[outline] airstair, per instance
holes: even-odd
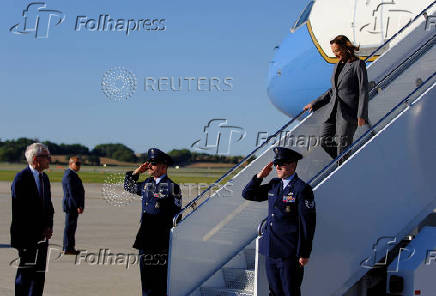
[[[398,242],[412,231],[436,206],[436,194],[433,188],[436,145],[436,69],[435,26],[429,25],[428,18],[435,12],[436,0],[378,49],[387,50],[367,67],[371,90],[369,106],[370,127],[358,128],[353,144],[336,159],[332,161],[316,141],[319,131],[321,110],[311,114],[303,113],[288,122],[264,143],[192,201],[174,219],[174,226],[171,231],[168,278],[168,294],[172,296],[187,295],[267,295],[261,263],[256,250],[256,239],[261,231],[258,227],[267,215],[267,203],[246,202],[241,196],[242,189],[257,172],[273,158],[272,148],[276,145],[293,148],[304,155],[297,168],[298,176],[313,186],[317,208],[317,225],[310,262],[305,269],[305,276],[302,287],[302,295],[346,295],[353,286],[362,279],[371,267],[371,262],[376,262],[396,244],[381,243],[386,236]],[[303,145],[296,145],[299,136],[303,136],[306,141]],[[338,167],[338,162],[345,154],[348,158]],[[247,159],[257,155],[255,160],[247,164]],[[370,57],[378,54],[376,49]],[[273,173],[263,182],[268,182]]]

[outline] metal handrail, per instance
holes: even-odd
[[[327,165],[315,176],[307,183],[314,187],[314,181],[320,176],[330,169],[340,159],[345,155],[355,148],[360,142],[362,140],[368,136],[373,135],[375,128],[379,126],[381,123],[383,121],[393,113],[405,103],[407,103],[411,96],[412,96],[421,88],[429,82],[432,78],[436,77],[436,71],[431,76],[427,78],[424,82],[417,87],[399,103],[395,106],[382,118],[360,137],[351,145],[344,151],[335,159],[333,160]],[[262,236],[262,229],[265,222],[268,219],[266,218],[259,223],[258,228],[258,237]]]
[[[375,128],[379,126],[381,123],[383,121],[393,113],[405,103],[407,103],[411,96],[412,96],[432,79],[436,76],[436,71],[430,76],[422,83],[418,86],[402,100],[388,112],[380,119],[369,129],[341,153],[337,158],[333,160],[328,164],[307,183],[314,187],[315,186],[314,181],[331,167],[331,166],[336,164],[336,162],[353,150],[362,140],[370,135],[374,135]]]
[[[297,116],[293,118],[283,126],[274,134],[268,137],[261,145],[256,148],[228,171],[222,176],[204,190],[195,198],[186,205],[179,213],[174,216],[173,221],[173,226],[176,227],[178,222],[182,222],[188,217],[201,205],[208,200],[210,197],[205,200],[199,205],[197,205],[197,201],[202,198],[205,194],[221,182],[225,178],[233,172],[244,163],[258,151],[266,145],[270,140],[278,135],[296,120],[300,118],[305,112],[303,109]],[[427,10],[431,8],[436,2],[435,0],[411,20],[396,33],[387,40],[370,54],[364,61],[366,62],[377,53],[377,51],[393,40],[421,16],[425,14]],[[314,176],[309,183],[326,171],[331,165],[335,163],[337,159],[339,159],[347,152],[349,152],[351,147],[354,147],[354,143],[357,143],[363,137],[361,137],[351,145],[344,151],[334,160],[332,161]],[[180,217],[188,208],[192,208],[192,212],[185,217]],[[365,135],[369,134],[369,132],[373,132],[373,128],[375,125],[364,134]],[[384,80],[388,74],[381,80]],[[370,92],[375,88],[373,88],[368,92]],[[420,85],[421,87],[424,83]]]
[[[173,226],[176,227],[177,223],[182,221],[186,219],[189,215],[180,220],[179,218],[187,208],[192,208],[194,212],[198,208],[197,201],[201,198],[211,189],[218,184],[225,178],[233,172],[244,163],[257,152],[266,145],[269,141],[277,136],[290,125],[302,116],[306,111],[302,110],[297,116],[293,118],[284,125],[275,133],[267,138],[261,145],[257,147],[240,161],[240,162],[235,165],[230,169],[222,176],[204,190],[195,198],[184,207],[179,213],[174,216],[173,221]],[[210,197],[203,201],[203,203],[207,201]]]
[[[433,45],[436,35],[434,35],[431,38],[417,49],[405,59],[394,69],[387,74],[380,81],[376,83],[374,81],[374,85],[372,88],[369,92],[369,95],[370,99],[371,99],[377,95],[373,91],[377,92],[377,89],[381,88],[385,88],[386,86],[390,84],[390,82],[400,75],[405,69],[407,69],[409,63],[419,58],[421,53],[427,48]],[[385,79],[391,79],[386,83],[385,84]]]
[[[264,218],[260,224],[259,223],[258,228],[257,230],[259,238],[261,235],[262,237],[263,232],[262,230],[264,225],[267,220],[267,218]]]
[[[331,167],[335,165],[339,159],[346,155],[351,151],[365,138],[371,135],[375,135],[375,128],[379,126],[381,123],[383,121],[394,112],[422,87],[435,76],[436,72],[424,82],[417,87],[405,98],[398,104],[387,113],[386,112],[385,116],[378,121],[360,137],[342,152],[337,158],[333,160],[317,173],[308,183],[314,187],[314,181],[331,169]],[[417,15],[411,20],[389,39],[371,53],[364,61],[366,62],[378,52],[383,47],[394,39],[421,16],[425,14],[436,2],[434,1]],[[389,73],[381,80],[377,83],[372,88],[369,93],[375,89],[389,76],[405,63],[407,61],[403,61],[393,70]],[[261,231],[264,224],[267,218],[265,218],[258,226],[258,234],[259,238],[262,234]],[[408,57],[407,59],[414,55],[423,48],[427,45],[428,42],[422,46]]]
[[[366,62],[372,57],[382,48],[387,44],[390,42],[400,34],[414,22],[421,16],[425,14],[429,8],[430,9],[435,3],[436,5],[436,1],[434,1],[424,9],[404,26],[396,33],[395,34],[376,49],[364,60]]]

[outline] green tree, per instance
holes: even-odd
[[[109,143],[105,144],[102,144],[95,146],[91,153],[98,156],[102,157],[106,157],[122,161],[135,162],[137,161],[137,158],[133,150],[124,145],[120,143],[112,144],[113,143]]]
[[[175,163],[175,164],[180,165],[184,165],[191,162],[192,160],[192,153],[188,149],[184,149],[176,150],[178,149],[174,149],[170,151],[169,150],[168,155],[171,156]]]

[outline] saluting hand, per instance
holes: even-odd
[[[146,162],[144,163],[136,169],[133,173],[134,175],[138,174],[143,173],[149,169],[150,167],[150,163],[148,162]]]
[[[268,163],[257,175],[257,178],[263,178],[267,177],[272,170],[273,162]]]

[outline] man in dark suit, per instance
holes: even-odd
[[[62,181],[64,194],[63,201],[63,210],[65,213],[65,222],[63,246],[64,254],[69,255],[76,255],[80,252],[75,249],[75,234],[77,226],[78,215],[82,214],[84,210],[85,191],[81,180],[77,173],[80,170],[81,164],[80,158],[76,156],[72,156],[69,160],[69,167],[65,172]]]
[[[167,177],[168,166],[172,165],[173,161],[169,155],[156,148],[152,148],[148,150],[147,161],[134,171],[126,173],[124,184],[124,189],[132,193],[142,196],[142,208],[141,223],[133,247],[139,250],[140,260],[140,270],[143,296],[161,296],[166,295],[167,283],[167,277],[169,238],[170,230],[172,226],[173,217],[181,210],[182,200],[180,186]],[[151,176],[143,182],[137,182],[140,174],[148,171]]]
[[[365,62],[356,57],[354,52],[359,49],[351,43],[346,36],[340,35],[330,41],[332,51],[335,54],[339,61],[334,68],[331,80],[332,87],[326,92],[314,101],[304,107],[304,110],[316,111],[323,106],[325,110],[321,119],[323,123],[321,134],[321,144],[325,151],[334,159],[345,150],[353,141],[353,137],[357,127],[365,125],[368,121],[368,80]]]
[[[43,294],[45,275],[48,241],[51,237],[53,232],[53,219],[54,211],[51,200],[50,182],[47,175],[43,171],[48,168],[51,160],[49,151],[47,147],[40,143],[33,143],[27,147],[25,154],[26,159],[29,165],[15,176],[11,187],[12,199],[12,220],[10,229],[11,237],[11,246],[18,250],[20,261],[15,280],[15,295],[24,296],[35,296]]]
[[[314,196],[311,187],[301,180],[295,172],[298,160],[302,159],[302,155],[288,148],[274,147],[275,156],[274,161],[266,165],[244,188],[242,195],[245,199],[259,202],[268,200],[268,215],[263,234],[259,242],[259,251],[265,258],[266,272],[269,283],[270,295],[277,296],[301,296],[300,289],[304,272],[304,266],[308,263],[312,248],[312,242],[315,230],[316,216]],[[267,177],[272,170],[272,165],[275,165],[278,178],[271,179],[269,183],[261,185],[263,178]]]

